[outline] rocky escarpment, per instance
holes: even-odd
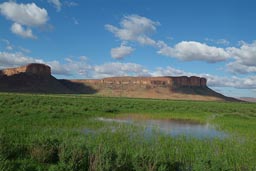
[[[77,82],[92,86],[96,89],[100,90],[104,89],[123,90],[130,90],[132,89],[137,90],[141,88],[147,89],[158,88],[166,88],[172,90],[183,87],[198,88],[206,88],[207,86],[207,79],[194,76],[190,77],[185,76],[177,77],[165,76],[167,77],[113,77],[100,79],[76,80],[72,80],[73,82]]]
[[[206,87],[207,82],[208,81],[204,78],[193,76],[189,77],[185,76],[177,77],[165,76],[167,77],[114,77],[106,78],[98,80],[81,80],[82,82],[90,84],[99,85],[103,85],[107,87],[109,87],[113,86],[118,87],[118,86],[123,87],[123,85],[133,86],[137,86],[138,85],[142,87],[177,87],[181,86],[200,87]]]
[[[82,80],[70,80],[71,82],[76,83],[83,84],[87,86],[92,87],[99,95],[108,96],[143,98],[171,99],[176,99],[199,100],[228,100],[233,101],[236,99],[229,98],[222,95],[214,91],[207,86],[207,80],[204,78],[193,76],[189,77],[185,76],[177,77],[165,76],[167,77],[113,77],[100,79]]]
[[[91,94],[95,94],[103,96],[125,97],[144,98],[171,99],[203,100],[222,100],[235,101],[235,99],[226,97],[210,89],[207,85],[207,80],[204,78],[194,76],[188,77],[187,76],[175,77],[168,76],[164,77],[114,77],[99,79],[73,80],[59,80],[51,75],[51,68],[44,64],[33,63],[28,65],[20,67],[0,70],[0,92],[17,92],[40,93],[48,93]]]
[[[0,71],[0,75],[12,76],[15,75],[24,73],[28,74],[45,75],[49,75],[47,76],[51,75],[51,68],[48,66],[44,64],[34,63],[30,63],[32,64],[29,64],[25,66],[14,68],[5,69]]]
[[[28,65],[20,67],[1,70],[0,71],[0,91],[3,92],[10,92],[43,93],[75,93],[70,90],[64,86],[55,78],[51,75],[51,68],[48,66],[44,64],[34,63]]]

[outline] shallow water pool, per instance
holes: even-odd
[[[132,116],[127,116],[129,117],[113,118],[108,118],[100,117],[96,118],[96,120],[104,122],[114,123],[125,124],[129,124],[134,125],[139,127],[143,130],[148,134],[158,131],[161,133],[172,136],[184,136],[188,137],[205,138],[223,138],[227,137],[227,134],[221,131],[217,130],[214,126],[214,125],[209,124],[205,124],[191,120],[175,119],[149,119],[145,118],[141,119],[135,118]]]

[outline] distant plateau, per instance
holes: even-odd
[[[187,100],[214,101],[240,101],[237,99],[228,97],[216,92],[208,87],[206,78],[204,78],[193,76],[190,77],[186,76],[174,77],[170,76],[156,77],[114,77],[99,79],[78,79],[74,80],[58,79],[51,75],[51,68],[44,64],[32,63],[25,66],[0,70],[0,92],[7,92],[30,93],[62,94],[93,94],[101,96],[120,97],[141,98],[164,99]]]

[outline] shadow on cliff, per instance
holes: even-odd
[[[97,90],[96,90],[90,86],[83,84],[84,83],[73,82],[69,80],[62,79],[60,80],[59,81],[59,82],[70,90],[76,93],[85,94],[93,94],[97,93]]]
[[[217,93],[215,92],[209,88],[205,86],[176,86],[172,88],[172,91],[179,93],[185,94],[198,95],[207,96],[211,95],[215,95]]]
[[[10,92],[31,93],[41,93],[62,94],[76,94],[80,93],[85,94],[93,94],[97,92],[97,91],[90,87],[79,83],[71,83],[70,81],[66,80],[65,81],[56,79],[56,78],[50,75],[43,75],[27,73],[21,73],[10,76],[3,75],[3,71],[0,71],[0,91],[3,92]]]
[[[207,96],[211,96],[221,98],[227,101],[242,101],[231,97],[229,97],[225,96],[213,90],[206,86],[179,86],[181,87],[176,87],[172,88],[172,91],[179,93],[186,94],[196,95]]]

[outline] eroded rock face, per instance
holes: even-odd
[[[103,87],[112,88],[117,88],[117,89],[121,87],[122,89],[127,86],[128,87],[134,87],[135,89],[139,87],[149,88],[160,87],[165,87],[169,88],[176,87],[206,87],[207,82],[208,81],[204,78],[193,76],[189,77],[185,76],[175,77],[168,76],[164,77],[113,77],[95,80],[87,80],[77,81],[80,82],[86,83],[90,85],[95,85],[98,87],[105,88]],[[36,63],[32,63],[25,66],[14,68],[7,69],[3,70],[0,70],[0,76],[3,75],[10,76],[23,73],[41,75],[51,75],[51,69],[48,65]]]
[[[51,75],[51,68],[48,66],[44,64],[34,63],[30,63],[32,64],[29,64],[25,66],[14,68],[12,68],[1,70],[0,75],[3,75],[10,76],[22,73],[36,74],[39,75]]]
[[[200,85],[204,87],[205,87],[207,83],[207,79],[205,78],[200,78]]]
[[[190,86],[201,86],[200,83],[200,77],[191,76],[190,79]]]
[[[205,87],[206,85],[207,80],[204,78],[202,78],[194,76],[189,77],[185,76],[177,77],[173,77],[167,76],[169,77],[114,77],[106,78],[98,80],[85,80],[81,81],[83,82],[96,85],[100,85],[104,87],[110,87],[107,85],[113,85],[115,87],[126,85],[134,86],[138,86],[145,87],[143,86],[152,87],[174,87],[172,86],[181,87],[185,86],[194,87]]]

